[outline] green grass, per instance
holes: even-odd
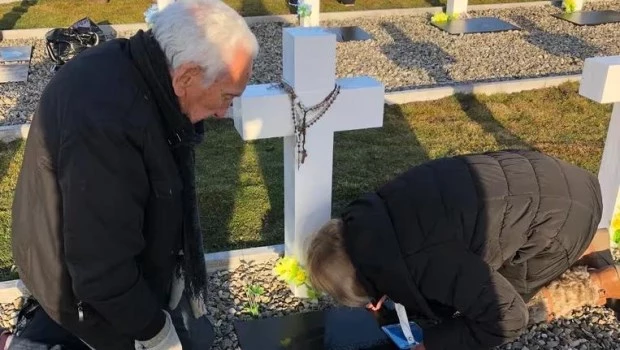
[[[597,173],[612,106],[593,103],[577,94],[578,84],[572,83],[560,87],[515,94],[501,94],[489,96],[455,96],[436,101],[387,107],[383,128],[338,133],[335,137],[333,198],[334,202],[333,213],[337,214],[347,203],[364,191],[372,190],[403,170],[429,159],[459,154],[509,148],[536,148]],[[198,191],[207,252],[279,243],[283,242],[283,147],[281,139],[272,139],[243,143],[229,119],[208,122],[206,142],[198,149]],[[0,149],[0,164],[3,174],[0,184],[0,199],[2,216],[0,238],[0,268],[7,272],[10,266],[9,224],[12,193],[21,161],[22,142],[15,142]]]
[[[112,0],[105,5],[88,0],[25,0],[18,3],[0,5],[0,29],[19,29],[49,27],[65,27],[84,17],[88,16],[94,21],[101,24],[120,24],[144,22],[143,12],[154,2],[150,0]],[[343,6],[335,0],[321,0],[321,12],[372,10],[378,9],[413,8],[435,6],[445,6],[446,0],[358,0],[355,6]],[[276,14],[286,14],[291,13],[287,5],[288,0],[223,0],[244,16],[254,16]],[[533,0],[470,0],[470,4],[484,4],[533,1]]]

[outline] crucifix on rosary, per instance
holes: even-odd
[[[289,84],[282,82],[276,86],[282,88],[283,88],[289,96],[291,103],[291,114],[294,125],[294,130],[296,137],[296,141],[298,157],[298,169],[308,156],[305,146],[306,142],[306,133],[308,128],[309,128],[324,116],[336,99],[340,92],[340,86],[336,83],[333,89],[322,101],[311,107],[306,107],[299,99],[293,88]],[[314,115],[308,120],[308,113],[313,113]]]

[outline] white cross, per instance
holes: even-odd
[[[449,0],[447,1],[446,10],[446,14],[448,15],[459,14],[463,14],[467,12],[468,4],[468,0]]]
[[[299,0],[298,5],[305,4],[309,5],[311,9],[311,15],[307,18],[302,18],[301,22],[301,26],[306,27],[312,27],[320,25],[320,0]]]
[[[611,56],[607,57],[601,57],[589,58],[585,60],[580,86],[579,93],[583,96],[599,103],[613,103],[613,110],[609,125],[598,176],[601,187],[603,203],[603,213],[599,228],[609,228],[615,209],[620,187],[620,56]]]
[[[159,11],[163,10],[166,6],[171,4],[175,2],[175,0],[158,0],[157,3],[158,7],[158,11]]]
[[[379,127],[383,126],[384,98],[384,85],[379,81],[369,77],[363,77],[336,79],[336,36],[318,27],[295,27],[283,29],[283,78],[294,90],[305,106],[312,106],[323,100],[332,90],[336,82],[341,88],[340,94],[324,116],[306,131],[306,146],[308,156],[298,169],[298,156],[290,100],[286,92],[269,84],[248,86],[243,94],[233,102],[233,117],[236,128],[244,140],[251,140],[278,137],[284,137],[284,178],[285,254],[296,258],[304,265],[304,246],[307,242],[307,238],[331,218],[332,198],[332,176],[334,132],[340,131]],[[305,290],[293,288],[295,295],[305,297]]]

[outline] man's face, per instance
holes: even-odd
[[[212,116],[219,118],[225,117],[226,113],[232,102],[233,98],[240,96],[245,89],[252,74],[252,58],[245,50],[238,49],[226,73],[217,78],[210,86],[204,86],[204,71],[198,64],[190,63],[182,65],[172,73],[173,88],[178,98],[183,113],[187,115],[193,124]]]

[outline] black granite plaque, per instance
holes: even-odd
[[[451,21],[440,23],[431,23],[435,26],[451,34],[462,34],[481,33],[498,32],[514,30],[520,30],[520,28],[512,24],[497,18],[491,17],[479,17],[481,18],[457,19]]]
[[[620,12],[611,10],[607,10],[603,11],[581,11],[572,13],[568,13],[554,14],[553,16],[570,22],[577,25],[585,26],[590,25],[590,26],[611,23],[616,23],[620,22]]]
[[[359,41],[369,40],[373,38],[371,35],[359,27],[357,26],[345,26],[341,27],[329,27],[323,28],[326,30],[335,34],[338,42]]]
[[[241,349],[247,350],[397,350],[397,348],[383,331],[380,326],[399,322],[396,315],[388,314],[383,315],[363,309],[341,308],[334,308],[330,310],[301,313],[277,318],[268,318],[246,321],[235,321],[235,327]]]

